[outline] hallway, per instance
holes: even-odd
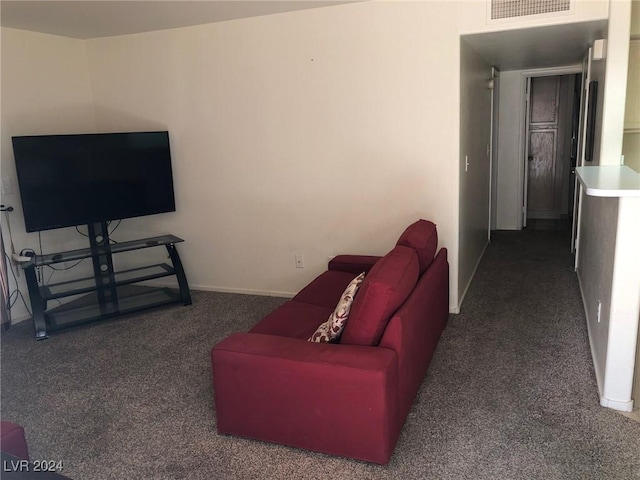
[[[569,251],[570,228],[536,230],[529,228],[521,231],[495,231],[465,300],[460,315],[452,316],[439,346],[425,389],[431,396],[457,399],[445,409],[452,416],[456,406],[464,412],[465,421],[474,426],[484,442],[509,452],[510,461],[520,464],[523,478],[640,478],[637,449],[640,444],[640,423],[633,422],[618,412],[600,406],[579,285],[573,267],[573,257]],[[438,392],[445,386],[440,382],[446,382],[447,392]]]

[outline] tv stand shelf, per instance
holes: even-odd
[[[44,255],[38,255],[34,257],[35,266],[41,266],[83,259],[98,255],[107,249],[104,247],[98,247],[94,249],[90,248],[86,248]],[[159,236],[117,243],[108,245],[108,249],[112,254],[121,252],[172,244],[183,242],[184,240],[173,235]]]
[[[95,280],[94,276],[85,278],[43,286],[40,287],[40,295],[43,300],[49,300],[71,296],[96,291]],[[163,277],[167,276],[171,276],[176,274],[173,268],[167,264],[163,263],[149,266],[126,270],[114,273],[116,287]]]
[[[89,225],[90,247],[44,255],[37,255],[28,263],[23,266],[30,295],[36,340],[48,338],[48,332],[58,330],[173,303],[191,304],[191,298],[186,277],[175,244],[184,241],[180,238],[172,235],[165,235],[111,244],[108,237],[108,230],[105,222]],[[46,285],[39,285],[36,273],[37,268],[58,263],[79,260],[91,257],[93,264],[94,276]],[[168,252],[172,264],[162,263],[114,272],[112,254],[160,246],[164,246]],[[163,288],[133,285],[137,283],[169,276],[176,276],[179,289]],[[54,308],[47,309],[47,301],[83,294],[86,295]]]

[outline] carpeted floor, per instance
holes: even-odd
[[[275,298],[194,291],[192,306],[171,308],[52,335],[48,341],[35,342],[29,321],[17,325],[2,334],[1,417],[25,425],[32,459],[63,460],[65,474],[75,479],[323,479],[640,479],[640,424],[599,405],[580,294],[565,235],[552,231],[496,232],[468,292],[460,315],[452,315],[404,428],[392,460],[385,467],[216,433],[210,374],[209,347],[233,331],[245,330],[284,300]]]

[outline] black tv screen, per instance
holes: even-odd
[[[12,137],[13,147],[26,231],[31,232],[175,211],[175,204],[168,131],[148,132],[32,136]]]

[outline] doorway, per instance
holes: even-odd
[[[560,75],[528,76],[526,80],[526,116],[524,138],[525,148],[522,223],[523,228],[536,229],[552,229],[570,232],[573,207],[579,124],[581,74]]]

